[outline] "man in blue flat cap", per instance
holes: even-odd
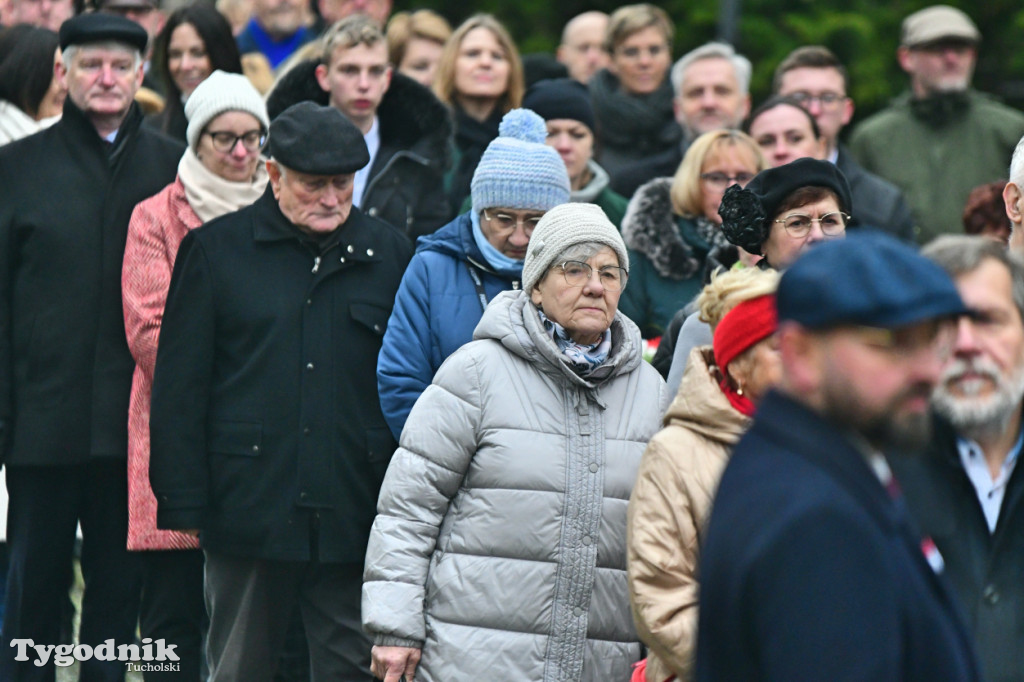
[[[702,578],[696,676],[699,681],[772,679],[776,680],[969,681],[981,679],[971,641],[941,572],[942,561],[934,545],[915,530],[887,462],[887,452],[925,444],[930,434],[929,399],[954,344],[956,318],[968,313],[953,282],[941,268],[894,239],[873,232],[817,246],[812,257],[799,259],[782,277],[777,296],[782,378],[777,390],[764,398],[750,430],[737,446],[720,482],[699,565]]]

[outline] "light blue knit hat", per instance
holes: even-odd
[[[475,171],[471,184],[472,210],[477,213],[486,208],[499,207],[545,211],[570,200],[570,184],[565,164],[555,150],[544,143],[547,135],[544,119],[529,109],[514,109],[505,114],[499,126],[499,136],[490,142]]]

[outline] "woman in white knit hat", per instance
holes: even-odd
[[[374,639],[372,672],[381,679],[472,680],[593,682],[628,679],[641,650],[630,613],[625,567],[626,507],[646,442],[659,428],[666,387],[657,372],[642,360],[640,329],[616,310],[619,297],[628,280],[629,260],[621,235],[597,205],[572,202],[549,209],[533,231],[523,267],[523,290],[502,292],[489,304],[470,342],[450,356],[412,409],[383,483],[366,556],[362,606],[363,627]]]
[[[128,549],[143,552],[144,578],[140,623],[141,635],[176,644],[181,670],[170,673],[176,681],[200,679],[201,640],[206,618],[203,597],[203,556],[196,537],[179,532],[156,529],[156,501],[149,482],[149,409],[158,337],[177,248],[187,232],[220,216],[249,205],[263,194],[268,180],[261,153],[270,126],[263,99],[244,76],[216,71],[198,86],[186,102],[188,148],[180,161],[176,180],[154,196],[137,205],[130,220],[122,274],[122,288],[127,340],[136,364],[130,401],[128,467],[129,491]]]

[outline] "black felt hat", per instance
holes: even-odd
[[[322,106],[309,101],[303,101],[288,108],[271,123],[269,134],[269,151],[272,158],[288,169],[315,175],[335,175],[353,173],[362,168],[369,162],[369,153],[362,134],[359,129],[338,110],[328,106]]]
[[[718,211],[723,220],[722,229],[725,236],[732,243],[754,254],[761,253],[761,246],[769,235],[772,220],[782,202],[795,191],[804,187],[822,187],[832,190],[837,195],[841,210],[848,214],[853,214],[851,194],[848,182],[840,170],[830,162],[804,158],[781,166],[760,171],[744,188],[734,185],[727,189]]]
[[[144,52],[148,41],[148,34],[139,24],[118,15],[102,13],[86,13],[69,19],[62,24],[59,31],[60,48],[64,51],[68,46],[110,41],[123,43]]]

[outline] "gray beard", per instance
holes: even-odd
[[[1017,411],[1021,409],[1021,402],[1024,397],[1024,362],[1009,376],[1004,376],[992,367],[985,367],[996,382],[995,392],[990,396],[982,398],[972,396],[960,397],[954,396],[948,391],[947,386],[952,377],[944,376],[933,394],[932,403],[936,411],[947,419],[960,434],[975,441],[1000,435],[1006,430]]]

